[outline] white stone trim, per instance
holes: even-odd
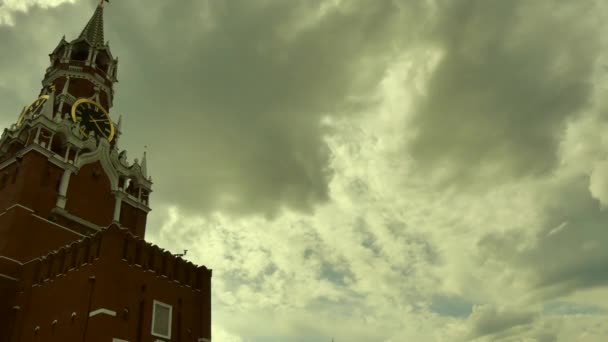
[[[89,317],[93,317],[97,315],[103,314],[115,317],[116,316],[116,312],[105,308],[99,308],[89,313]]]
[[[20,204],[17,203],[9,207],[4,211],[6,211],[10,210],[16,207],[19,207],[28,211],[32,213],[34,212],[34,210],[30,208],[24,206]]]
[[[56,213],[76,222],[81,224],[89,228],[99,231],[103,228],[89,221],[83,219],[77,216],[71,214],[67,211],[65,209],[56,207],[56,208],[52,209],[51,212]]]
[[[68,228],[51,221],[44,218],[36,214],[31,213],[30,215],[35,217],[48,223],[77,235],[81,237],[85,237],[86,236],[82,234],[72,230]]]
[[[32,151],[36,151],[47,157],[49,161],[55,165],[64,169],[70,169],[75,172],[76,168],[74,166],[61,160],[58,160],[53,152],[40,146],[36,144],[31,144],[26,147],[20,151],[14,156],[6,160],[0,164],[0,170],[5,168],[16,162],[16,158],[25,156],[28,153]]]
[[[67,197],[60,194],[58,194],[56,203],[56,207],[58,207],[64,209],[67,201]]]
[[[123,201],[131,206],[142,210],[146,212],[147,213],[151,211],[151,208],[147,206],[142,203],[137,201],[137,199],[133,196],[127,193],[122,190],[119,191],[123,193],[122,201]]]
[[[117,338],[113,338],[112,341],[113,342],[130,342],[130,341]]]
[[[115,222],[119,222],[120,220],[121,209],[122,203],[122,197],[123,197],[120,191],[117,191],[115,194],[115,200],[113,216],[113,221]]]
[[[23,263],[17,260],[4,256],[0,255],[0,259],[7,260],[20,265],[23,265]]]
[[[2,278],[14,281],[18,281],[18,279],[4,274],[0,273],[0,278]]]
[[[72,171],[68,169],[65,169],[61,179],[56,204],[57,207],[64,209],[65,207],[66,202],[67,198],[67,192],[69,185],[70,178]]]
[[[153,306],[152,304],[153,312],[151,326],[151,335],[158,337],[167,339],[171,339],[172,327],[172,313],[173,313],[171,305],[155,300],[153,300]],[[156,312],[156,305],[164,307],[169,309],[168,335],[164,335],[156,333],[154,331],[155,325],[154,327]]]
[[[211,339],[204,338],[200,338],[196,341],[201,342],[211,342]]]
[[[111,190],[113,191],[118,190],[118,186],[119,174],[115,167],[112,164],[110,157],[110,146],[109,142],[105,139],[100,139],[99,144],[95,150],[91,152],[80,155],[80,156],[74,165],[79,169],[83,166],[97,161],[100,161],[102,167],[109,179],[111,184]]]

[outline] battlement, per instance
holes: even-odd
[[[205,277],[211,277],[212,271],[203,266],[197,266],[192,263],[172,254],[161,248],[133,235],[127,230],[123,239],[122,250],[122,260],[135,267],[139,267],[144,271],[151,272],[170,281],[201,291]]]
[[[56,277],[78,270],[83,267],[93,264],[110,252],[114,252],[117,246],[108,239],[104,239],[105,235],[113,233],[120,235],[122,239],[121,260],[131,266],[140,268],[142,272],[150,272],[155,273],[157,277],[165,278],[169,281],[200,291],[205,283],[204,278],[211,277],[212,271],[204,266],[198,266],[136,236],[126,229],[113,224],[109,227],[101,230],[93,235],[81,239],[52,252],[23,264],[21,284],[25,286],[40,286]]]
[[[86,237],[41,257],[32,260],[23,264],[22,275],[22,286],[39,286],[57,277],[82,268],[95,262],[100,258],[101,246],[101,232],[90,237]]]

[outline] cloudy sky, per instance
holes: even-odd
[[[148,146],[149,170],[155,183],[147,239],[177,253],[188,248],[188,260],[213,268],[213,308],[214,342],[334,342],[469,341],[608,341],[608,121],[608,33],[606,1],[358,0],[115,0],[106,9],[106,38],[119,61],[114,118],[123,113],[123,135],[119,142],[133,160]],[[15,121],[22,107],[35,99],[51,51],[63,36],[75,38],[94,10],[95,0],[0,0],[0,127]]]

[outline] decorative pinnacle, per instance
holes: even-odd
[[[142,159],[141,164],[141,170],[142,174],[146,179],[147,175],[147,162],[146,153],[147,145],[145,145]]]

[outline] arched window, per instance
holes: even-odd
[[[109,67],[110,59],[107,52],[103,50],[102,50],[98,52],[95,62],[97,68],[101,70],[105,73],[107,73]]]
[[[63,157],[65,156],[66,148],[65,144],[67,140],[63,133],[56,133],[53,138],[52,145],[51,143],[50,150],[59,156]]]
[[[82,42],[75,44],[72,49],[71,60],[76,61],[86,61],[88,57],[89,52],[89,48],[88,44],[84,42]]]

